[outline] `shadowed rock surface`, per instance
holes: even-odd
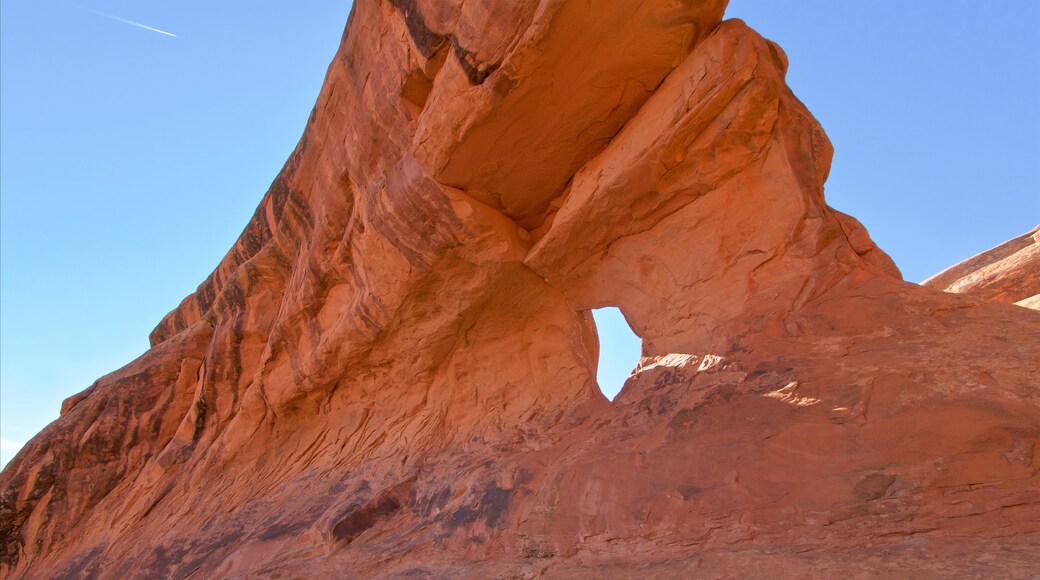
[[[462,2],[458,0],[358,0],[303,137],[233,248],[208,279],[154,330],[150,351],[64,403],[61,417],[25,446],[0,476],[0,573],[11,578],[62,577],[658,577],[784,575],[1034,576],[1040,565],[1040,360],[1040,314],[979,295],[956,295],[907,283],[857,221],[826,206],[823,189],[833,151],[822,128],[785,85],[786,55],[738,20],[722,21],[724,0]],[[589,309],[617,305],[643,340],[643,360],[612,404],[594,384],[599,345]]]

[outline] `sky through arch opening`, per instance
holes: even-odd
[[[612,402],[621,390],[625,382],[639,363],[642,350],[642,340],[631,328],[620,309],[616,307],[606,307],[592,310],[599,341],[599,356],[597,372],[597,383],[601,391]]]

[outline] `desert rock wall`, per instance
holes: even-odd
[[[858,222],[827,207],[823,193],[832,151],[824,131],[783,82],[788,62],[781,49],[736,20],[721,21],[726,2],[661,0],[651,2],[358,0],[303,137],[233,248],[193,295],[160,322],[148,353],[65,403],[61,418],[28,444],[0,475],[0,571],[5,577],[554,576],[719,573],[758,569],[778,574],[863,573],[881,569],[1023,575],[1040,564],[1037,359],[1040,315],[978,295],[953,295],[907,283]],[[618,305],[643,341],[643,359],[613,404],[596,389],[598,342],[590,308]]]

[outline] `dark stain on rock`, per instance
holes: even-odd
[[[500,528],[508,511],[513,490],[505,489],[493,484],[488,486],[477,501],[472,505],[457,509],[451,516],[451,520],[458,525],[473,523],[483,517],[490,528]]]
[[[697,487],[697,486],[687,484],[685,485],[679,486],[677,490],[684,501],[689,501],[692,499],[708,490],[708,488]]]
[[[399,512],[414,488],[417,478],[413,477],[391,488],[385,490],[369,501],[357,507],[348,509],[346,513],[332,529],[332,534],[335,538],[348,544],[365,532]]]
[[[436,510],[443,508],[450,500],[452,496],[452,490],[446,487],[426,496],[420,497],[414,491],[408,502],[416,512],[425,518],[430,516]]]
[[[658,390],[673,386],[682,382],[684,378],[679,372],[671,369],[667,369],[662,372],[655,378],[651,390]]]
[[[519,468],[516,473],[516,487],[523,486],[533,481],[535,474],[533,470],[525,468]]]
[[[259,539],[263,541],[274,540],[283,537],[297,536],[309,526],[307,522],[303,521],[293,521],[291,522],[284,522],[276,523],[271,525],[259,535]]]
[[[373,527],[380,521],[388,518],[400,510],[401,504],[397,498],[391,497],[381,497],[347,514],[333,529],[333,534],[336,539],[351,542],[365,531]]]
[[[195,404],[196,417],[194,424],[193,443],[196,443],[200,438],[205,426],[207,405],[205,398],[200,395]]]
[[[424,567],[414,567],[406,570],[394,573],[394,578],[421,578],[425,579],[438,577],[432,569]]]
[[[440,34],[433,31],[424,20],[415,0],[390,0],[391,4],[404,16],[404,20],[409,33],[417,49],[428,59],[432,57],[442,49],[449,42],[461,67],[471,84],[476,85],[482,84],[487,78],[500,67],[500,63],[482,63],[477,60],[475,54],[462,46],[454,33]]]
[[[512,494],[512,490],[503,489],[496,486],[490,486],[485,492],[481,499],[481,505],[490,527],[495,528],[499,528],[509,507]]]
[[[13,568],[17,563],[21,549],[24,544],[24,540],[20,532],[21,527],[27,518],[31,510],[27,509],[18,511],[16,501],[18,488],[13,485],[0,493],[0,564],[4,564]],[[17,480],[18,484],[24,483]]]
[[[53,577],[54,579],[70,580],[97,577],[104,560],[103,554],[104,550],[102,547],[96,547],[82,552],[70,560],[64,568]]]

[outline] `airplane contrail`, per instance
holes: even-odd
[[[140,28],[176,38],[175,34],[149,26],[130,20],[106,13],[94,10],[89,10],[96,14],[113,20],[131,25]]]

